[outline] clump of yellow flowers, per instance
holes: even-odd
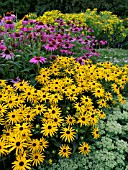
[[[121,93],[128,82],[128,65],[121,67],[114,65],[110,62],[108,62],[93,64],[91,60],[86,60],[84,66],[77,62],[73,58],[58,56],[50,66],[50,67],[41,69],[38,76],[36,77],[37,83],[35,87],[28,82],[23,80],[16,83],[12,86],[8,84],[5,80],[0,80],[0,129],[1,127],[0,136],[0,155],[1,161],[3,158],[8,159],[8,162],[12,164],[12,170],[30,169],[33,167],[37,167],[41,164],[52,163],[52,160],[57,159],[60,157],[65,157],[67,158],[72,154],[77,152],[86,155],[91,151],[91,143],[101,136],[98,127],[99,119],[105,119],[106,115],[105,110],[119,103],[124,104],[125,100]]]

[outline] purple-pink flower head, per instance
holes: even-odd
[[[14,84],[19,82],[21,79],[18,77],[15,78],[10,80],[10,82]]]
[[[52,55],[48,58],[52,61],[55,60],[57,56],[56,55]]]
[[[78,62],[82,65],[86,65],[85,64],[84,58],[83,60],[80,56],[80,58],[75,58],[76,62]]]
[[[30,61],[32,63],[36,64],[40,63],[44,64],[46,62],[46,58],[45,58],[41,56],[37,56],[33,57]]]
[[[12,21],[10,20],[6,20],[6,25],[5,23],[4,27],[6,30],[10,29],[14,29],[14,25]]]
[[[57,50],[57,46],[51,43],[49,44],[44,45],[44,48],[49,51],[53,51]]]
[[[27,25],[29,21],[28,18],[28,17],[25,16],[22,22],[23,25]]]
[[[11,59],[15,56],[14,55],[9,49],[6,49],[5,51],[0,54],[2,58],[5,58],[6,60]]]
[[[13,17],[12,17],[10,12],[6,12],[4,19],[5,21],[8,20],[13,20]]]
[[[107,41],[105,40],[101,40],[99,43],[99,45],[106,45],[107,43]]]

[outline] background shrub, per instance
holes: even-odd
[[[18,17],[24,17],[22,16],[30,12],[37,12],[39,16],[40,15],[41,15],[46,11],[52,10],[54,9],[62,11],[64,13],[74,13],[85,12],[87,8],[93,9],[96,8],[98,9],[98,12],[101,11],[107,10],[112,12],[115,14],[124,18],[127,16],[128,16],[128,11],[127,0],[99,0],[101,1],[97,0],[71,0],[73,1],[67,0],[42,0],[33,0],[35,1],[27,0],[21,0],[23,1],[17,0],[12,0],[4,1],[6,0],[1,0],[0,3],[0,15],[1,15],[7,11],[12,11],[12,10],[18,14]]]

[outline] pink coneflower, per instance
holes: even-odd
[[[65,49],[70,49],[74,47],[75,45],[74,44],[70,44],[67,42],[61,46]]]
[[[106,45],[107,43],[107,41],[105,40],[101,40],[99,43],[99,45]]]
[[[13,17],[12,17],[10,12],[6,12],[4,19],[5,21],[8,20],[13,20]]]
[[[40,63],[44,64],[46,62],[46,58],[45,58],[41,56],[37,56],[33,57],[30,61],[32,63],[36,64]]]
[[[25,16],[22,22],[23,25],[27,25],[29,21],[28,18],[28,17]]]
[[[67,54],[68,52],[68,50],[61,50],[59,51],[63,54]]]
[[[52,55],[49,57],[50,61],[56,60],[55,59],[58,57],[56,55]]]
[[[20,81],[22,80],[18,77],[15,78],[10,80],[10,82],[14,84],[19,82]]]
[[[1,57],[7,59],[5,60],[11,59],[15,56],[14,55],[9,49],[6,49],[5,51],[1,53]]]
[[[58,49],[57,46],[51,43],[49,44],[47,44],[43,46],[46,50],[50,51],[54,51]]]
[[[16,17],[13,11],[10,12],[10,13],[13,20],[17,19],[16,18]]]
[[[91,54],[98,57],[101,55],[93,49],[94,50],[90,51]]]
[[[6,20],[6,25],[5,23],[4,28],[8,30],[9,29],[14,29],[14,25],[12,21],[10,20]]]
[[[1,27],[4,23],[4,18],[3,20],[2,16],[0,16],[0,25]]]
[[[96,37],[92,35],[88,35],[88,36],[85,37],[87,38],[94,39]]]
[[[23,37],[22,32],[17,33],[16,31],[15,33],[11,34],[11,38],[12,37],[15,39],[21,39],[22,35]]]
[[[38,22],[36,26],[35,25],[34,29],[43,29],[47,28],[47,25],[42,22]]]
[[[0,43],[0,50],[6,50],[6,46],[5,45],[1,45]]]
[[[82,65],[85,65],[85,63],[84,59],[80,58],[75,58],[76,62],[78,62]]]

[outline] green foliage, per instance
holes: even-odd
[[[41,15],[46,11],[50,10],[54,10],[54,9],[62,11],[64,13],[74,13],[85,12],[87,8],[93,9],[96,8],[99,10],[97,11],[102,11],[106,10],[110,11],[119,16],[126,17],[128,15],[127,0],[112,0],[114,1],[108,0],[89,0],[71,0],[73,1],[67,0],[54,0],[56,1],[51,0],[47,0],[41,1],[42,0],[37,0],[37,3],[36,10],[39,15]]]

